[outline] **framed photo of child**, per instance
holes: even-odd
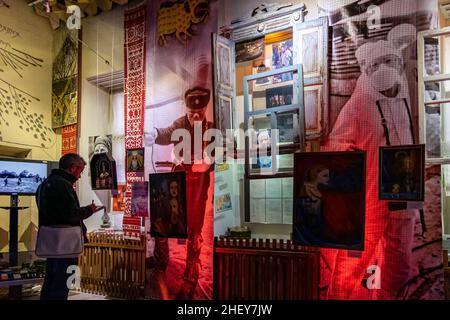
[[[150,221],[151,219],[150,233],[152,237],[171,238],[187,238],[187,217],[186,182],[186,177],[185,172],[171,172],[167,173],[157,173],[149,175],[150,191]]]

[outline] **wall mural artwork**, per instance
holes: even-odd
[[[406,202],[395,203],[391,200],[380,200],[378,196],[379,186],[379,147],[417,144],[418,133],[417,32],[435,28],[437,1],[401,0],[346,1],[334,0],[330,1],[319,1],[319,5],[329,18],[331,30],[330,79],[330,120],[332,129],[320,151],[344,151],[365,150],[367,155],[365,237],[364,250],[360,252],[330,249],[321,249],[321,299],[343,300],[366,299],[382,300],[403,299],[443,299],[442,244],[442,233],[440,213],[440,188],[438,174],[431,176],[425,173],[425,202],[422,210],[407,209]],[[380,21],[368,19],[373,8],[379,9]],[[399,160],[406,159],[404,155],[398,154]],[[410,161],[405,170],[412,170]],[[404,176],[411,178],[411,172]],[[389,169],[390,164],[382,170]]]
[[[51,128],[45,125],[44,116],[45,115],[31,112],[33,105],[41,100],[29,92],[25,91],[18,86],[2,78],[2,73],[11,72],[11,71],[21,79],[25,77],[30,68],[42,68],[44,60],[12,46],[7,40],[0,39],[0,126],[10,127],[18,123],[17,128],[24,132],[22,134],[30,135],[34,141],[33,145],[45,148],[51,147],[55,140],[55,135]],[[20,36],[19,33],[5,26],[0,25],[0,31],[14,37]],[[4,136],[0,130],[0,141],[5,141]]]
[[[193,25],[204,22],[209,13],[209,0],[186,0],[184,1],[169,1],[161,3],[158,13],[158,43],[161,47],[167,44],[167,36],[175,34],[175,37],[183,44],[195,35],[195,31],[193,29]]]
[[[12,68],[17,74],[20,78],[23,78],[23,71],[25,67],[42,67],[43,59],[36,57],[12,47],[7,49],[10,45],[0,40],[0,45],[4,44],[4,48],[0,47],[0,67],[3,65],[6,68]],[[0,68],[0,72],[4,70]]]
[[[147,69],[147,91],[145,113],[145,136],[146,150],[145,167],[151,169],[152,173],[161,173],[165,170],[158,163],[173,163],[171,153],[175,146],[170,143],[170,134],[175,127],[183,128],[193,133],[194,128],[187,117],[196,107],[205,111],[196,113],[199,121],[203,121],[202,131],[212,127],[213,111],[211,61],[211,33],[217,30],[218,1],[188,0],[183,2],[167,1],[148,1],[147,20],[149,24],[148,30],[158,30],[149,33],[147,44],[147,60],[150,65]],[[212,300],[213,274],[212,252],[213,248],[213,221],[214,217],[213,196],[214,166],[202,165],[194,166],[185,152],[180,164],[174,168],[175,172],[184,171],[186,175],[186,209],[187,239],[171,239],[154,236],[155,245],[147,262],[148,275],[145,292],[146,296],[156,299]],[[169,20],[164,20],[165,33],[161,28],[161,15],[164,11],[169,19],[169,12],[189,9],[194,22],[203,22],[191,26],[195,33],[184,34],[172,21],[173,29],[169,30]],[[158,132],[156,139],[152,142],[151,133],[156,127]],[[189,26],[188,21],[184,21],[183,31]],[[169,37],[169,32],[178,34]],[[150,208],[150,217],[155,215]],[[151,185],[153,175],[149,177]],[[159,76],[164,73],[164,80]]]
[[[0,126],[12,127],[10,126],[17,121],[19,123],[18,127],[24,134],[31,135],[36,142],[36,146],[47,148],[54,144],[55,139],[55,135],[52,129],[44,124],[44,114],[33,113],[31,112],[32,104],[40,101],[40,99],[26,92],[6,81],[0,78]],[[0,131],[0,141],[4,140],[3,139],[2,133]]]
[[[78,87],[78,48],[76,31],[70,31],[63,28],[57,31],[58,34],[55,38],[54,43],[55,59],[53,63],[52,105],[52,127],[57,128],[77,123]]]

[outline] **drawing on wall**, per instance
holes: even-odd
[[[293,232],[294,242],[299,245],[315,246],[353,250],[363,250],[364,244],[365,196],[365,152],[315,152],[313,153],[296,153],[294,157],[294,205]]]
[[[13,69],[16,74],[21,78],[23,78],[23,71],[24,67],[42,67],[43,59],[38,58],[31,55],[27,53],[10,46],[10,44],[2,41],[0,43],[4,44],[4,47],[0,47],[0,72],[4,71],[1,67]]]
[[[425,154],[425,145],[409,145],[405,146],[398,146],[380,147],[379,156],[380,157],[379,164],[379,200],[396,200],[423,201],[424,197],[424,176],[425,166],[424,162]]]
[[[53,63],[52,103],[52,127],[57,128],[77,123],[78,89],[78,56],[77,31],[69,31],[61,27],[57,32],[54,41],[54,49],[55,59]]]
[[[185,0],[181,2],[177,1],[168,1],[161,4],[158,12],[157,23],[158,27],[157,36],[159,45],[163,46],[167,44],[167,36],[174,34],[177,39],[184,45],[195,33],[192,29],[193,25],[204,22],[209,13],[209,0]]]
[[[35,102],[40,102],[40,99],[25,91],[11,82],[3,80],[0,76],[0,126],[4,126],[9,127],[14,125],[18,122],[17,128],[21,130],[25,136],[30,136],[35,140],[35,144],[31,145],[47,148],[51,146],[56,138],[51,128],[44,124],[44,114],[32,113],[30,110]],[[44,60],[13,47],[7,42],[0,39],[0,74],[9,70],[15,72],[17,76],[23,79],[25,74],[25,70],[30,67],[42,68]],[[5,141],[5,137],[0,130],[0,141]],[[6,33],[12,34],[13,30],[10,30]],[[2,29],[4,31],[9,29]]]
[[[46,148],[51,146],[55,140],[55,135],[52,129],[44,124],[44,114],[32,113],[30,110],[34,102],[40,102],[39,98],[35,97],[6,81],[0,78],[0,126],[10,127],[15,122],[10,117],[15,117],[19,123],[18,127],[24,134],[31,135],[36,142],[36,146]],[[0,141],[4,141],[2,132],[0,130]]]
[[[164,173],[150,174],[149,180],[150,182],[150,198],[151,232],[151,237],[174,238],[187,238],[187,222],[186,187],[186,176],[185,172],[173,172],[169,173]]]

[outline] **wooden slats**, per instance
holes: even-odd
[[[114,234],[88,234],[89,243],[85,244],[85,249],[84,254],[79,260],[81,272],[81,291],[108,296],[128,299],[141,297],[145,283],[145,263],[146,245],[145,236],[142,236],[140,240],[125,240],[122,235]]]
[[[214,238],[214,295],[215,299],[236,300],[252,300],[275,299],[280,300],[319,299],[319,250],[315,248],[308,248],[296,246],[290,241],[286,241],[254,239],[244,239]]]

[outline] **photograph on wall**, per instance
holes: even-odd
[[[271,88],[267,88],[266,91],[266,104],[267,108],[277,107],[281,106],[290,105],[292,104],[293,94],[293,87],[294,86],[291,85],[287,86]]]
[[[265,46],[264,37],[260,37],[260,38],[244,42],[236,43],[235,48],[236,55],[235,62],[237,63],[255,60],[256,59],[264,55]]]
[[[228,211],[232,209],[231,197],[230,193],[229,193],[222,195],[218,196],[215,200],[215,212],[216,214],[219,213],[226,211]]]
[[[290,143],[299,143],[298,134],[295,133],[298,131],[298,113],[277,113],[277,126],[279,137],[279,144]]]
[[[315,152],[313,153],[296,153],[294,157],[294,203],[293,234],[294,242],[299,245],[314,246],[352,250],[364,250],[365,196],[365,152]]]
[[[94,154],[108,153],[107,154],[111,157],[112,157],[112,135],[101,135],[97,136],[92,136],[88,137],[88,151],[89,159],[91,159]]]
[[[145,171],[144,164],[144,157],[145,151],[144,147],[139,149],[127,149],[126,152],[126,158],[127,172],[143,172]]]
[[[53,47],[54,54],[53,69],[52,92],[52,128],[58,128],[77,123],[78,110],[78,30],[68,30],[64,26],[55,31]]]
[[[148,217],[148,210],[149,200],[148,193],[149,195],[148,186],[148,181],[142,182],[136,182],[132,184],[131,191],[131,208],[132,216]]]
[[[256,133],[256,143],[255,147],[257,148],[257,155],[256,159],[252,159],[253,163],[252,164],[252,169],[268,169],[272,168],[272,158],[269,154],[269,152],[271,141],[271,131],[265,129],[263,130],[258,130]],[[264,151],[267,155],[262,154]]]
[[[424,176],[425,166],[424,162],[425,156],[425,145],[406,145],[404,146],[398,146],[380,147],[379,153],[380,157],[379,164],[379,200],[385,200],[424,201]]]
[[[289,40],[281,41],[277,43],[272,44],[272,62],[271,69],[277,69],[293,65],[293,40],[291,39]],[[291,80],[293,80],[292,73],[284,73],[279,75],[275,75],[273,78],[274,83]]]
[[[187,238],[187,216],[186,193],[186,173],[181,171],[180,172],[160,173],[150,174],[149,178],[150,184],[150,218],[151,223],[150,232],[152,237],[169,238]]]
[[[99,154],[94,154],[90,162],[91,184],[93,190],[113,190],[117,189],[117,184],[116,165],[114,160],[105,153]]]

